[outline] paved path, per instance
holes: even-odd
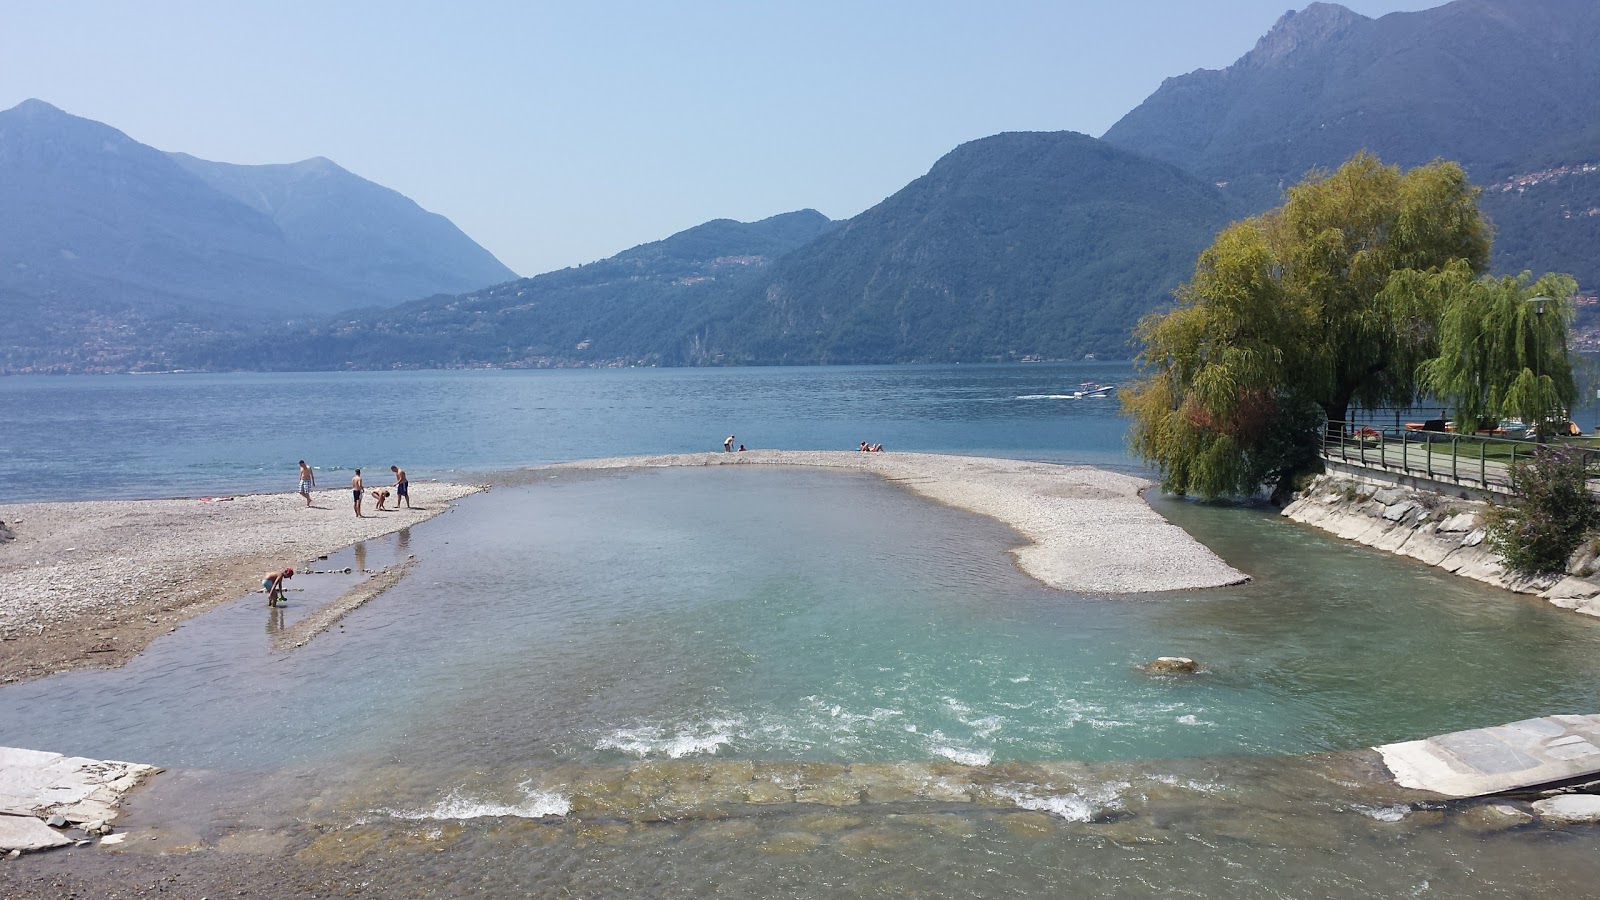
[[[1420,740],[1383,745],[1376,748],[1400,786],[1456,797],[1474,797],[1600,774],[1600,715],[1555,715],[1492,727],[1452,733]]]

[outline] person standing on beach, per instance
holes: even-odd
[[[724,451],[727,452],[732,452],[735,435],[730,434],[723,443]]]
[[[351,482],[354,510],[356,517],[363,517],[361,510],[362,502],[363,487],[361,475],[361,471],[358,467],[355,472]]]
[[[391,470],[395,475],[395,485],[396,492],[395,501],[397,510],[403,498],[406,508],[411,509],[408,486],[408,479],[406,471],[396,465],[392,465]]]
[[[310,507],[312,503],[310,492],[315,486],[314,470],[303,460],[299,460],[299,493],[304,498],[306,507]]]

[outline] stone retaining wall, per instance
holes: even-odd
[[[1485,543],[1482,515],[1488,504],[1480,501],[1457,499],[1424,490],[1341,475],[1322,475],[1281,512],[1284,516],[1358,543],[1419,560],[1431,566],[1517,592],[1535,594],[1560,607],[1600,618],[1600,563],[1596,559],[1596,548],[1588,543],[1575,554],[1565,576],[1526,578],[1508,573],[1499,557]]]

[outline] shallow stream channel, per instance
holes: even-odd
[[[1600,829],[1487,825],[1471,802],[1417,803],[1386,789],[1371,745],[1552,714],[1600,712],[1600,623],[1318,534],[1265,511],[1155,499],[1156,507],[1254,579],[1246,585],[1200,592],[1086,597],[1046,589],[1016,571],[1007,553],[1020,539],[1004,525],[932,503],[868,474],[724,466],[718,469],[527,473],[412,531],[347,550],[317,565],[373,569],[415,556],[405,578],[296,650],[273,647],[331,589],[311,584],[276,611],[255,594],[185,624],[121,670],[75,672],[0,690],[6,744],[166,767],[129,800],[119,825],[154,838],[124,853],[273,854],[313,866],[370,871],[374,888],[411,895],[936,896],[1462,897],[1591,896],[1600,881]],[[1193,656],[1205,669],[1192,677],[1151,677],[1140,666],[1160,655]]]

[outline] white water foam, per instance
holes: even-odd
[[[1121,792],[1129,787],[1127,782],[1105,783],[1090,791],[1061,794],[1042,794],[1019,788],[1001,788],[995,792],[1000,796],[1009,799],[1020,808],[1043,812],[1073,822],[1091,822],[1102,812],[1121,807]]]
[[[646,725],[620,729],[600,739],[594,747],[598,750],[616,750],[643,758],[651,756],[663,756],[674,759],[698,755],[714,755],[720,747],[730,744],[734,738],[732,733],[741,723],[732,719],[715,719],[707,722],[683,725],[670,729],[655,725]]]
[[[539,818],[547,816],[564,816],[571,812],[571,800],[553,791],[536,789],[527,780],[517,786],[523,797],[519,802],[506,803],[467,796],[454,789],[434,807],[410,810],[380,810],[393,818],[416,820],[457,820],[487,817],[506,817]]]
[[[1362,805],[1354,805],[1354,809],[1369,817],[1378,821],[1391,823],[1402,821],[1410,811],[1410,807],[1405,805],[1396,805],[1380,807],[1373,807]]]
[[[986,766],[992,761],[993,755],[992,751],[986,750],[969,750],[941,745],[930,748],[933,754],[967,766]]]

